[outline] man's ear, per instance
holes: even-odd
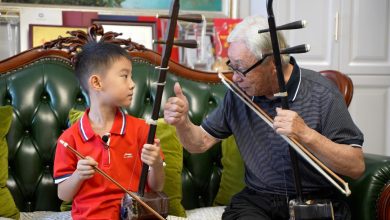
[[[89,77],[88,83],[89,81],[89,87],[90,85],[91,89],[96,90],[101,90],[102,87],[101,78],[99,75],[93,74]]]
[[[270,56],[266,59],[270,59],[269,60],[268,62],[275,68],[276,68],[274,56],[273,58],[273,55]]]
[[[276,67],[274,58],[275,57],[271,56],[267,58],[270,60],[268,60],[270,67],[271,65],[272,71],[276,71]]]

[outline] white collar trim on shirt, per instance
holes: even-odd
[[[295,101],[297,95],[300,87],[302,75],[301,72],[301,68],[297,67],[299,68],[299,80],[298,85],[293,98],[292,101]]]
[[[299,80],[298,85],[293,98],[292,101],[295,101],[296,98],[299,90],[302,78],[301,70],[302,69],[298,67],[299,69]],[[254,101],[254,97],[256,96],[252,96],[252,101]]]

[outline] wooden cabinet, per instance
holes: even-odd
[[[377,0],[373,1],[365,0],[341,0],[342,12],[342,16],[340,28],[340,70],[352,74],[373,74],[375,75],[390,74],[390,2],[387,0]]]
[[[279,0],[274,2],[274,12],[277,24],[279,25],[297,20],[307,20],[307,27],[303,29],[284,31],[289,43],[291,46],[306,43],[311,45],[311,52],[305,54],[295,55],[301,65],[314,70],[335,69],[334,67],[338,65],[339,57],[339,40],[334,40],[337,38],[336,23],[336,17],[340,7],[332,1],[324,0],[318,0],[314,1],[308,0]]]

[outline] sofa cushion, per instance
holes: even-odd
[[[165,180],[163,192],[165,192],[169,197],[169,215],[172,215],[184,217],[186,216],[186,212],[181,203],[182,197],[182,189],[181,174],[183,166],[183,149],[181,144],[176,134],[176,129],[172,126],[165,123],[164,119],[159,119],[157,124],[156,137],[160,139],[161,146],[165,157],[166,166],[165,169]]]
[[[9,190],[6,186],[6,184],[8,177],[8,145],[6,140],[6,136],[10,127],[12,120],[12,113],[13,111],[11,106],[0,106],[0,216],[4,217],[8,217],[12,218],[19,219],[19,211],[16,206],[12,196]]]
[[[69,112],[69,124],[72,125],[76,122],[77,122],[77,120],[81,118],[84,113],[84,111],[77,110],[72,108]]]
[[[7,187],[3,187],[1,188],[0,189],[0,216],[14,219],[19,219],[20,213],[17,207],[16,206],[12,196],[8,188]]]
[[[6,186],[6,184],[8,177],[8,146],[6,140],[6,136],[10,127],[12,120],[12,107],[10,106],[0,106],[0,186],[1,188]]]
[[[169,198],[169,215],[179,216],[184,217],[186,216],[185,210],[181,204],[182,194],[181,173],[183,165],[183,149],[177,136],[175,127],[172,126],[165,123],[163,119],[159,119],[157,124],[156,137],[160,139],[161,146],[165,157],[165,180],[163,192],[166,193]],[[71,109],[69,113],[69,120],[70,124],[74,123],[83,115],[84,111],[74,110],[76,109]],[[71,207],[70,203],[64,202],[61,206],[62,211],[70,210]]]
[[[240,191],[245,187],[244,176],[244,163],[241,157],[240,153],[236,144],[234,136],[233,135],[222,141],[221,145],[222,149],[222,157],[221,162],[223,167],[220,185],[217,195],[214,201],[214,205],[228,205],[230,202],[232,196]]]
[[[208,220],[220,220],[222,219],[222,215],[225,210],[225,206],[218,206],[216,207],[205,207],[189,210],[187,212],[188,220],[197,220],[201,219]]]

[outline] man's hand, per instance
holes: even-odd
[[[312,133],[313,130],[307,126],[303,119],[295,112],[290,110],[284,110],[280,108],[276,108],[277,115],[274,119],[274,121],[273,125],[275,130],[278,134],[282,134],[289,137],[295,138],[298,140],[302,141],[304,143],[308,143],[311,137]]]
[[[75,172],[80,180],[85,180],[91,178],[92,178],[95,173],[94,166],[97,166],[98,164],[94,159],[88,156],[84,159],[80,159],[77,164],[77,168]]]
[[[154,144],[144,144],[143,149],[142,147],[141,159],[143,162],[153,168],[155,168],[163,165],[163,162],[160,155],[160,141],[159,139],[155,139],[154,142]]]
[[[178,82],[176,82],[174,86],[175,97],[170,97],[167,101],[164,107],[164,118],[167,123],[175,126],[184,124],[188,117],[189,104],[187,99],[183,93],[181,88]]]

